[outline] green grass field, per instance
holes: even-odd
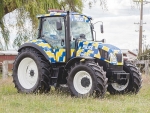
[[[91,97],[82,99],[80,98],[72,98],[69,94],[61,93],[58,94],[57,92],[53,90],[48,94],[37,95],[33,94],[20,94],[16,92],[18,91],[14,88],[14,84],[12,82],[12,78],[10,77],[6,80],[1,80],[0,78],[0,113],[150,113],[150,76],[143,76],[143,86],[139,93],[136,95],[111,95],[107,93],[104,99],[93,98]]]

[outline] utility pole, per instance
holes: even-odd
[[[139,35],[139,57],[141,55],[142,51],[142,37],[143,23],[143,0],[141,0],[141,5],[140,18],[140,22]]]
[[[133,1],[136,2],[141,2],[141,6],[140,15],[140,20],[139,33],[139,57],[141,55],[142,51],[142,37],[143,27],[143,0],[138,0],[140,1]],[[150,2],[145,1],[144,2],[146,2],[146,4]]]

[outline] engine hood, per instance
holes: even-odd
[[[121,65],[123,64],[122,61],[123,63],[122,58],[122,54],[121,50],[117,47],[110,44],[105,44],[101,42],[87,41],[79,41],[77,51],[76,56],[88,56],[97,58],[101,60],[105,61],[114,65]],[[115,60],[116,58],[116,62]]]

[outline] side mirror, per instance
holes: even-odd
[[[106,39],[102,39],[101,42],[106,43]]]
[[[101,33],[104,33],[103,29],[103,25],[100,25]]]
[[[62,23],[60,22],[56,22],[57,31],[58,30],[62,30]]]
[[[85,39],[85,34],[80,34],[80,38]]]

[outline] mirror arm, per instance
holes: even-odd
[[[101,21],[97,21],[97,22],[93,24],[93,25],[97,23],[101,22],[103,26],[103,22]]]
[[[93,32],[95,33],[95,37],[94,39],[96,42],[96,31],[94,29]]]

